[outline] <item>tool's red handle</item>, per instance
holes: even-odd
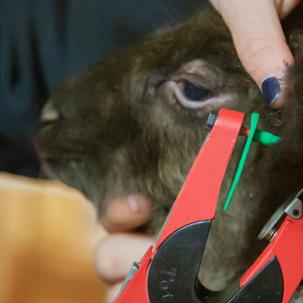
[[[219,114],[215,124],[210,134],[207,138],[198,155],[176,200],[172,208],[170,216],[156,246],[156,249],[175,231],[191,223],[202,221],[210,220],[214,219],[219,195],[223,179],[232,153],[244,120],[244,113],[222,109]]]
[[[278,231],[275,237],[259,257],[241,279],[241,287],[251,280],[260,270],[269,263],[272,258],[276,257],[280,265],[282,271],[284,288],[283,295],[283,299],[282,303],[288,303],[301,282],[303,277],[303,218],[295,220],[288,216],[287,216]]]
[[[148,269],[150,264],[152,253],[153,247],[150,247],[142,259],[140,263],[140,267],[137,272],[133,278],[128,284],[119,297],[113,303],[150,303],[148,296],[147,284],[148,274]]]
[[[222,109],[210,134],[205,141],[173,206],[172,210],[157,244],[154,249],[150,248],[141,261],[140,267],[134,276],[115,303],[150,303],[147,286],[148,274],[149,266],[162,243],[170,236],[179,229],[192,223],[210,220],[214,218],[221,186],[230,158],[240,132],[244,118],[244,113]]]

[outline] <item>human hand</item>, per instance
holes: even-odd
[[[151,212],[150,203],[147,199],[142,196],[134,195],[128,195],[111,200],[108,205],[104,215],[101,220],[104,226],[110,233],[97,247],[95,260],[96,268],[102,279],[110,285],[109,290],[107,294],[106,303],[111,303],[117,294],[125,277],[134,261],[139,261],[153,241],[152,238],[132,231],[141,226],[149,220]]]
[[[287,66],[293,64],[293,57],[285,39],[280,20],[288,14],[299,4],[300,0],[209,0],[212,4],[222,16],[230,30],[232,35],[239,58],[247,71],[255,81],[262,91],[268,104],[274,108],[278,108],[282,106],[285,101],[283,94],[283,80]]]

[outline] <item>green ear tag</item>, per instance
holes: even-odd
[[[253,113],[251,117],[250,130],[249,134],[245,143],[243,151],[233,180],[231,186],[226,202],[225,201],[224,211],[227,211],[237,187],[241,177],[251,146],[253,141],[258,142],[264,145],[270,145],[278,143],[281,138],[271,133],[259,130],[257,127],[259,120],[259,113]]]
[[[268,132],[257,129],[254,136],[253,141],[258,142],[264,145],[270,145],[278,143],[280,141],[280,137]]]
[[[229,192],[228,195],[226,202],[225,201],[224,211],[227,211],[228,209],[234,194],[241,177],[251,146],[256,132],[257,131],[257,127],[259,120],[259,114],[257,113],[252,113],[250,125],[250,131],[246,141],[244,147],[238,166]]]

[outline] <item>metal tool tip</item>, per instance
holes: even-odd
[[[208,128],[212,128],[214,125],[217,119],[217,114],[211,113],[210,113],[207,120],[207,126]]]

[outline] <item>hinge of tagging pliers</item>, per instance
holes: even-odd
[[[301,218],[303,214],[303,189],[301,189],[290,203],[288,202],[282,204],[272,216],[265,226],[264,226],[259,235],[258,238],[260,240],[266,239],[266,240],[270,241],[275,237],[278,225],[282,218],[287,215],[291,217],[292,219],[297,220]]]

